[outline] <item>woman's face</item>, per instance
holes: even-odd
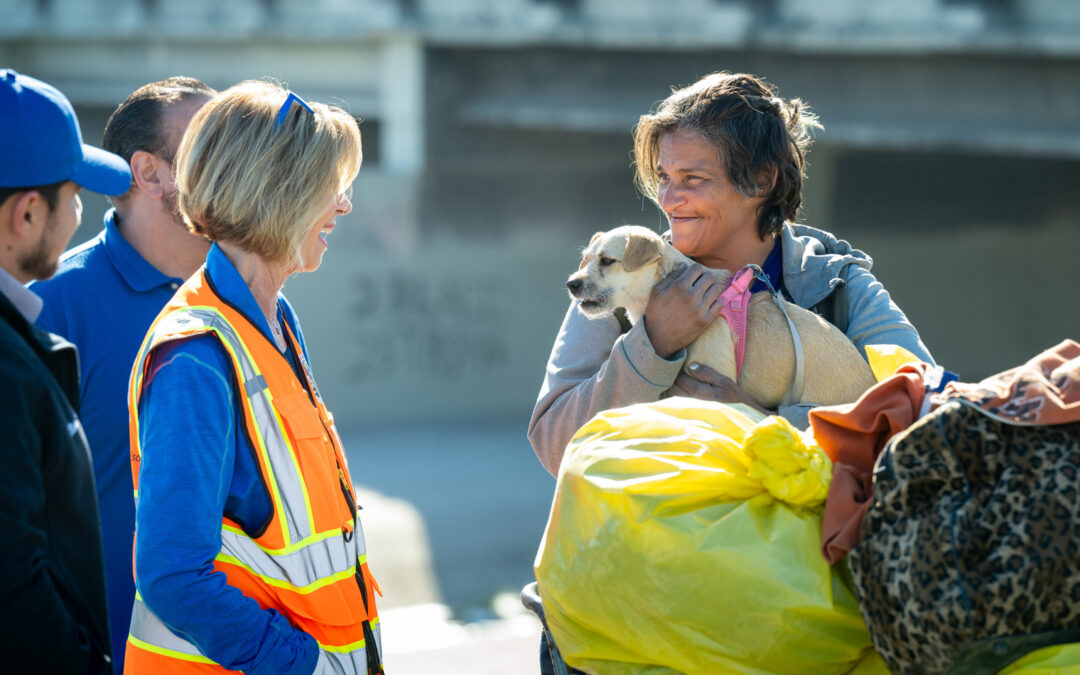
[[[333,230],[336,225],[335,219],[339,216],[348,214],[352,209],[351,201],[345,193],[337,193],[328,198],[327,204],[317,221],[313,224],[304,241],[301,253],[302,267],[301,271],[310,272],[315,271],[321,264],[322,257],[328,247],[327,235]]]
[[[700,134],[685,130],[676,130],[661,136],[657,164],[658,188],[657,201],[669,219],[673,244],[678,250],[710,267],[725,267],[725,251],[737,250],[760,240],[757,229],[757,213],[763,198],[743,196],[729,180],[721,163],[717,148]]]

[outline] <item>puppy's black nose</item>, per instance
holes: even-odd
[[[581,290],[583,283],[580,279],[570,279],[566,285],[570,292],[570,293],[575,295]]]

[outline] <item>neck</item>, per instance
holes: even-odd
[[[289,275],[288,269],[282,264],[269,262],[258,255],[244,250],[228,242],[218,242],[218,246],[234,266],[247,285],[271,327],[277,325],[277,296]]]
[[[167,276],[183,279],[190,277],[204,262],[211,243],[207,240],[190,232],[171,217],[160,213],[148,213],[149,208],[155,206],[160,209],[160,204],[140,204],[133,204],[131,210],[124,213],[117,211],[117,226],[123,237],[154,267]]]
[[[769,235],[763,240],[759,239],[755,229],[754,237],[740,242],[728,242],[723,251],[713,255],[697,257],[696,261],[708,267],[714,269],[725,269],[734,273],[749,264],[763,265],[774,247],[777,235]]]

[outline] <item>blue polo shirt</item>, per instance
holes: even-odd
[[[52,279],[32,284],[32,290],[44,300],[44,308],[36,322],[39,327],[64,337],[78,346],[80,361],[80,415],[93,457],[100,515],[113,653],[117,673],[122,672],[124,651],[135,592],[131,562],[135,515],[129,453],[127,395],[129,375],[139,348],[149,326],[183,280],[164,275],[144,259],[117,229],[115,209],[105,215],[105,227],[96,237],[63,255],[57,274]]]
[[[197,646],[203,654],[229,669],[257,675],[306,675],[314,670],[320,651],[313,637],[293,627],[281,613],[262,609],[257,602],[226,582],[226,576],[212,568],[221,547],[222,514],[227,514],[248,532],[260,531],[272,515],[272,505],[260,477],[254,453],[242,431],[244,419],[232,363],[222,343],[210,333],[162,344],[151,356],[139,404],[141,457],[135,558],[139,592],[144,602],[170,630]],[[246,283],[224,253],[215,244],[207,256],[205,271],[217,292],[272,342],[270,327]],[[303,353],[286,353],[296,370],[307,356],[297,320],[283,295],[278,294],[278,319],[289,325]]]

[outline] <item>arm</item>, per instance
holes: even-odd
[[[893,302],[889,294],[869,270],[857,265],[849,265],[845,272],[847,291],[849,324],[847,334],[865,359],[865,346],[876,344],[891,344],[903,347],[924,361],[934,364],[933,358],[922,341],[917,331],[900,308]]]
[[[569,307],[550,355],[543,384],[530,421],[528,436],[541,463],[553,475],[557,475],[566,445],[578,428],[602,410],[659,399],[675,380],[685,358],[685,351],[677,352],[670,361],[655,354],[641,321],[622,336],[617,320],[611,314],[591,320],[580,311],[575,300]]]
[[[63,474],[83,479],[85,485],[66,487],[91,489],[93,481],[88,457],[57,457],[53,467],[46,467],[43,452],[44,441],[38,430],[60,423],[49,414],[52,404],[41,382],[28,381],[25,369],[1,367],[0,372],[4,401],[0,408],[0,429],[4,430],[0,443],[3,468],[0,475],[0,598],[4,618],[0,630],[0,649],[7,664],[31,664],[37,672],[81,673],[89,671],[92,653],[97,650],[72,605],[71,588],[62,591],[54,577],[54,566],[50,562],[50,544],[47,527],[46,471],[59,476],[62,463],[82,463],[82,468],[62,468]]]
[[[653,287],[641,320],[623,336],[613,314],[591,319],[581,312],[576,301],[570,305],[549,359],[544,382],[530,422],[529,438],[540,461],[552,475],[557,475],[567,443],[580,427],[600,411],[659,399],[672,385],[685,360],[685,346],[696,339],[718,312],[723,283],[705,267],[695,263],[678,267]]]
[[[227,668],[252,673],[312,673],[320,650],[312,637],[292,627],[286,618],[274,611],[261,609],[257,602],[226,583],[225,575],[213,570],[212,564],[221,547],[220,532],[227,500],[253,493],[234,485],[237,442],[245,444],[237,424],[231,367],[215,337],[199,336],[157,353],[151,366],[150,381],[140,401],[140,439],[143,451],[139,476],[135,562],[138,589],[145,603],[173,632],[196,645],[205,655]]]
[[[867,358],[865,346],[877,344],[890,344],[904,347],[922,360],[932,364],[934,360],[914,327],[903,312],[891,299],[890,295],[869,270],[859,265],[853,264],[847,266],[844,273],[848,308],[848,322],[847,335],[863,358]],[[778,413],[803,430],[808,426],[808,413],[814,406],[810,404],[780,406]]]

